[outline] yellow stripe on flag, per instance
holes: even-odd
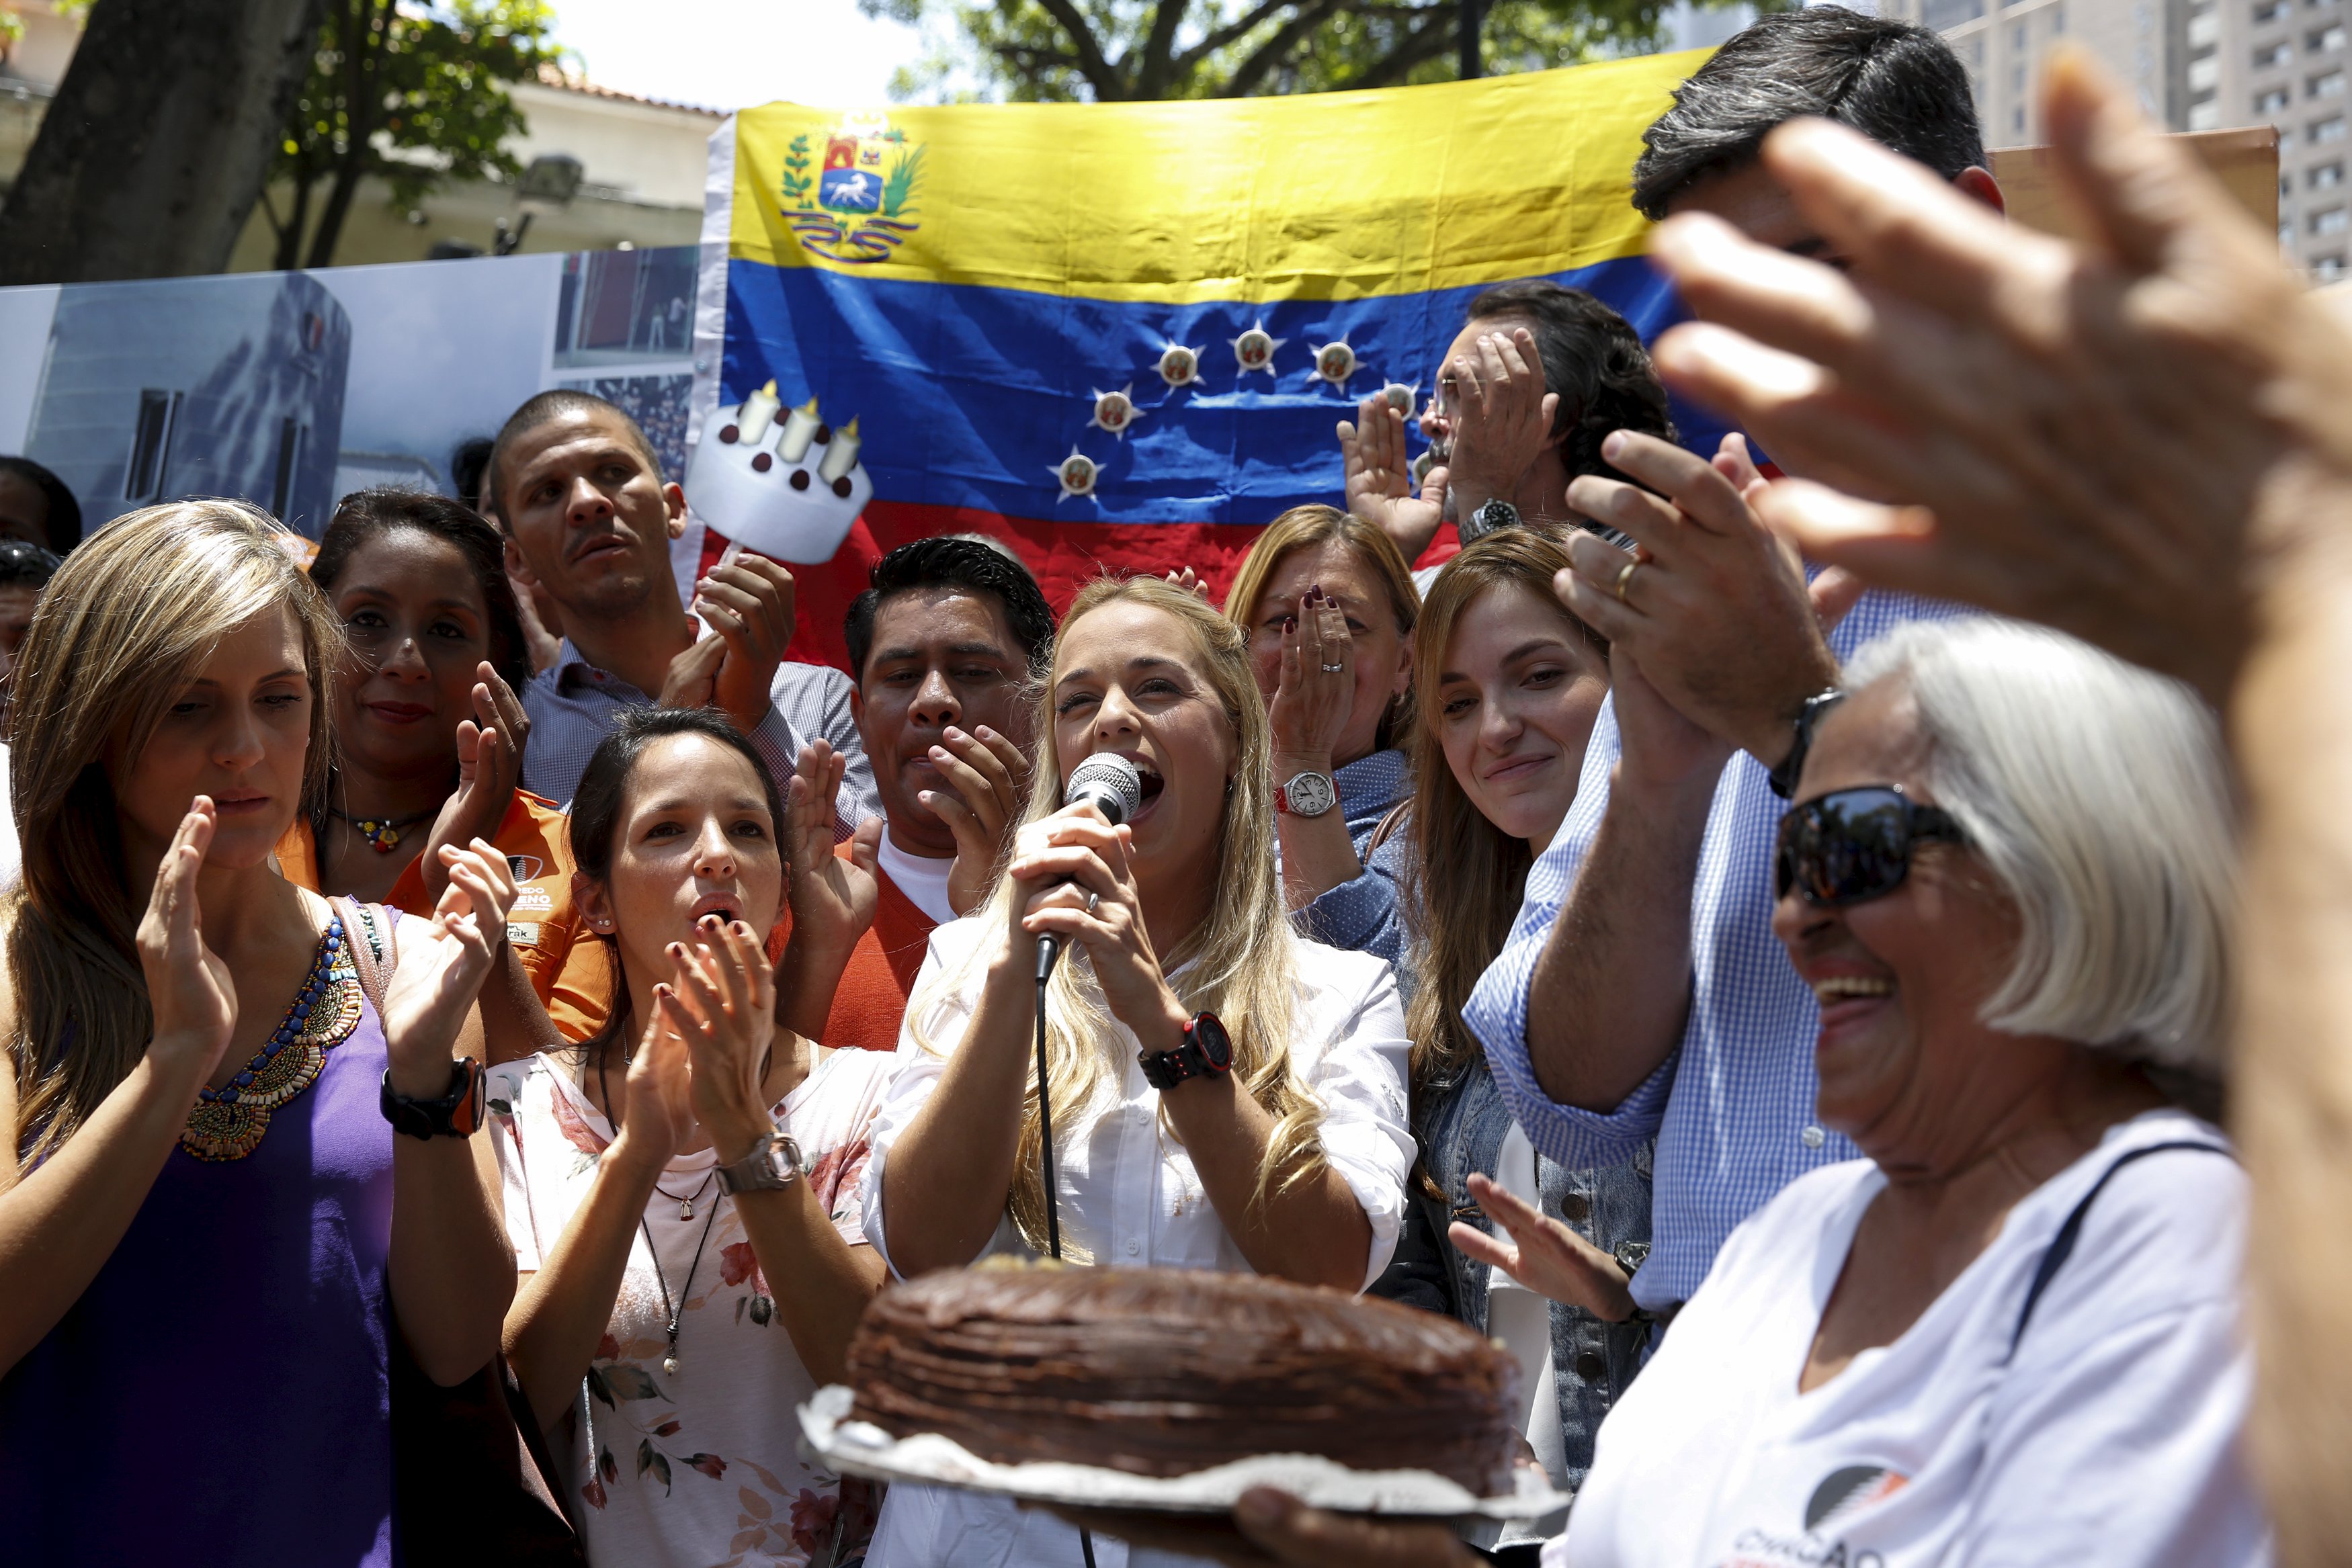
[[[1349,300],[1551,273],[1639,252],[1646,225],[1627,202],[1641,133],[1705,56],[1696,51],[1473,81],[1374,91],[1142,104],[944,106],[849,113],[775,103],[738,115],[730,256],[782,267],[814,267],[882,279],[971,285],[1126,302],[1171,303],[1287,298]]]

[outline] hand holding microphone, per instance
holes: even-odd
[[[1083,761],[1067,780],[1063,811],[1022,829],[1009,872],[1029,893],[1015,904],[1019,931],[1037,939],[1039,977],[1047,975],[1068,941],[1084,943],[1112,1013],[1133,1027],[1155,1021],[1177,1008],[1145,928],[1121,824],[1139,806],[1141,781],[1132,763],[1117,754],[1098,753]],[[1099,817],[1072,808],[1092,805]]]

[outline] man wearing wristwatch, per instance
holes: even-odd
[[[1599,437],[1612,428],[1628,428],[1675,439],[1666,397],[1637,335],[1622,316],[1589,293],[1547,281],[1528,281],[1487,288],[1472,301],[1465,325],[1441,358],[1434,392],[1417,422],[1430,446],[1418,466],[1406,464],[1405,416],[1376,394],[1360,403],[1358,422],[1339,425],[1349,511],[1388,532],[1410,562],[1428,552],[1443,522],[1453,522],[1464,545],[1495,528],[1531,522],[1563,527],[1576,522],[1564,499],[1569,482],[1580,473],[1616,473],[1598,455]],[[1424,592],[1437,567],[1416,570],[1416,583]]]

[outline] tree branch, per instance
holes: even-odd
[[[1244,60],[1220,91],[1219,96],[1230,98],[1251,96],[1266,76],[1299,44],[1307,39],[1339,6],[1339,0],[1311,0],[1310,4],[1301,5],[1295,16]]]
[[[1334,84],[1335,90],[1356,90],[1396,85],[1417,66],[1444,53],[1455,39],[1457,25],[1454,17],[1435,11],[1384,58],[1374,62],[1349,81]]]
[[[1267,20],[1294,4],[1296,0],[1262,0],[1261,4],[1233,23],[1212,31],[1197,45],[1176,58],[1176,70],[1186,75],[1201,61],[1252,33]]]
[[[1139,67],[1129,75],[1136,84],[1135,94],[1139,99],[1155,100],[1164,97],[1171,78],[1171,57],[1175,37],[1190,0],[1158,0],[1154,12],[1152,25],[1142,46],[1142,57]]]
[[[1044,9],[1058,24],[1068,37],[1077,58],[1077,69],[1094,90],[1097,101],[1122,101],[1133,96],[1118,72],[1103,54],[1099,44],[1071,0],[1038,0]]]

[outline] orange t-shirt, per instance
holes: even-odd
[[[566,816],[552,802],[519,789],[492,841],[505,855],[520,886],[507,932],[543,1006],[567,1040],[583,1040],[601,1025],[612,1003],[612,966],[601,942],[583,936],[572,902],[572,859],[569,849]],[[298,885],[319,892],[318,859],[311,826],[299,816],[275,849],[281,873]],[[404,913],[424,917],[432,913],[421,876],[420,856],[404,868],[385,901]]]
[[[875,922],[859,939],[835,990],[820,1044],[892,1052],[898,1048],[901,1023],[910,990],[922,964],[935,923],[877,867],[878,896]],[[791,929],[789,909],[772,932],[767,948],[772,961],[780,958]],[[844,843],[835,851],[842,859],[849,858],[849,844]]]

